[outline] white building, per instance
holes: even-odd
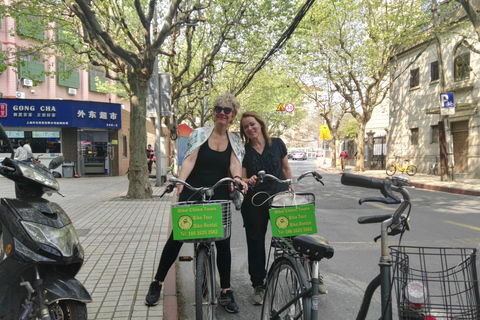
[[[400,161],[408,159],[419,167],[419,171],[427,172],[427,162],[432,161],[440,155],[439,136],[439,122],[442,118],[440,114],[440,92],[453,92],[455,102],[455,114],[449,116],[450,127],[453,137],[454,161],[454,174],[470,178],[480,178],[480,113],[479,109],[480,99],[480,56],[467,48],[462,41],[467,41],[478,50],[480,49],[476,34],[472,31],[471,24],[466,24],[468,29],[454,30],[441,36],[441,52],[445,83],[445,87],[442,91],[439,79],[439,57],[437,53],[437,44],[435,40],[423,43],[404,51],[398,58],[399,67],[396,69],[404,71],[392,86],[390,94],[390,120],[387,138],[388,148],[387,152],[388,158],[387,162]],[[456,6],[455,10],[448,13],[451,21],[460,17],[466,20],[462,6]],[[465,40],[461,35],[469,33],[469,39]],[[478,8],[479,1],[474,1],[474,6]]]

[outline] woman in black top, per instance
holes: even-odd
[[[241,164],[244,154],[244,148],[239,138],[227,130],[229,126],[239,109],[239,104],[235,97],[228,92],[219,96],[215,101],[214,126],[206,128],[204,127],[194,130],[189,137],[185,155],[179,175],[179,179],[185,181],[194,187],[206,187],[214,185],[217,181],[230,175],[242,183],[246,191],[247,186],[241,179]],[[235,313],[240,311],[233,297],[233,292],[230,288],[230,271],[231,265],[230,238],[216,242],[217,252],[217,267],[219,272],[222,291],[219,300],[220,304],[225,306],[226,312]],[[176,259],[183,243],[173,239],[172,232],[164,247],[155,279],[151,284],[144,304],[150,306],[156,305],[160,297],[161,287],[168,271]],[[187,188],[183,188],[183,184],[177,184],[179,201],[196,200],[202,199],[199,194],[195,194]],[[228,186],[216,188],[212,200],[230,200]]]
[[[241,136],[245,143],[245,157],[242,164],[242,170],[243,180],[254,186],[257,178],[256,174],[262,170],[283,180],[291,178],[291,170],[288,162],[287,149],[283,141],[279,138],[270,138],[264,122],[256,112],[251,111],[243,113],[241,121]],[[247,239],[249,274],[254,289],[253,304],[258,305],[263,304],[264,282],[266,274],[265,236],[269,219],[269,207],[267,202],[260,207],[252,205],[251,198],[262,190],[271,195],[289,189],[286,185],[268,179],[265,182],[249,189],[244,199],[241,210]],[[268,196],[264,194],[258,194],[255,198],[255,203],[262,203]]]

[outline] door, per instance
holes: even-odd
[[[468,121],[461,121],[459,122],[452,122],[452,130],[454,150],[454,157],[455,173],[468,173]]]

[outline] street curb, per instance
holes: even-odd
[[[418,188],[436,191],[446,192],[450,193],[466,195],[473,196],[480,196],[480,191],[468,190],[463,189],[446,187],[440,186],[431,185],[422,183],[417,183],[413,182],[409,185]]]

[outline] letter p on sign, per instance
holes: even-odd
[[[440,95],[441,109],[441,115],[454,115],[455,113],[454,99],[454,95],[453,91],[448,93],[441,93]]]

